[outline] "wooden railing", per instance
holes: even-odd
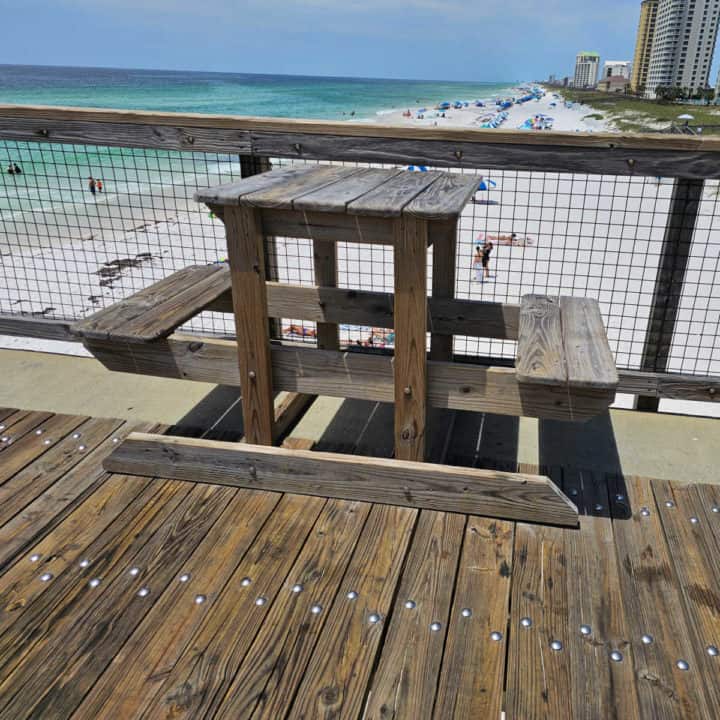
[[[52,143],[236,154],[242,158],[243,176],[266,169],[267,158],[425,165],[457,169],[491,169],[675,178],[675,183],[663,243],[640,370],[622,371],[620,391],[644,396],[640,407],[655,410],[661,396],[717,402],[720,378],[667,373],[669,352],[677,319],[682,285],[705,179],[720,179],[720,138],[655,134],[546,133],[430,127],[402,127],[365,123],[354,123],[53,107],[0,106],[0,141]],[[63,335],[66,323],[11,315],[0,316],[0,332],[56,338]],[[458,323],[457,335],[461,333],[464,319]]]

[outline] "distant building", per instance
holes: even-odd
[[[577,88],[593,87],[597,84],[600,59],[598,53],[592,52],[580,52],[576,57],[574,80],[573,86]]]
[[[645,89],[646,96],[654,97],[657,86],[676,86],[686,89],[691,93],[707,86],[716,40],[720,15],[720,0],[658,0],[656,19]]]
[[[549,76],[548,83],[551,84],[551,85],[556,83],[556,76],[552,74]]]
[[[635,52],[632,67],[631,81],[630,85],[633,92],[645,89],[646,85],[654,35],[659,0],[643,0],[641,4],[640,17],[636,39]]]
[[[626,93],[630,87],[630,80],[626,77],[619,75],[612,75],[610,76],[604,77],[598,82],[597,87],[598,91],[610,93]]]
[[[715,104],[720,104],[720,70],[718,73],[716,84],[715,93],[715,101],[714,99]]]
[[[632,63],[629,61],[606,61],[604,64],[602,74],[602,78],[619,77],[624,78],[629,80],[631,76],[631,69]]]

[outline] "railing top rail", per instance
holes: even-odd
[[[544,132],[466,128],[393,126],[371,123],[150,112],[146,111],[35,106],[0,105],[0,139],[7,140],[207,152],[314,160],[427,165],[450,168],[485,169],[495,168],[549,172],[705,179],[720,178],[720,138],[683,135]]]
[[[402,126],[376,123],[263,117],[192,113],[161,112],[103,108],[0,104],[0,117],[55,121],[81,121],[97,123],[120,123],[177,127],[192,127],[212,129],[304,133],[318,135],[426,140],[472,140],[480,143],[522,145],[565,148],[572,147],[614,149],[674,150],[694,152],[720,152],[720,137],[698,136],[670,137],[662,133],[539,132],[458,127]]]

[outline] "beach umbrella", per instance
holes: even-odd
[[[693,120],[694,118],[695,117],[689,114],[683,114],[678,116],[678,119],[683,120]]]
[[[422,165],[414,166],[416,165],[411,165],[407,167],[409,171],[429,172],[426,166]]]

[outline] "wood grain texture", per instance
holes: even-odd
[[[560,306],[556,299],[539,295],[526,295],[521,298],[516,366],[518,381],[522,383],[564,386],[567,382],[567,369],[564,350]]]
[[[456,363],[428,362],[428,403],[434,407],[580,421],[586,420],[605,411],[615,395],[610,391],[575,389],[570,392],[563,386],[520,386],[512,368],[476,366]],[[278,390],[388,402],[394,402],[394,377],[392,357],[359,353],[323,351],[309,348],[272,346],[273,386]],[[119,345],[115,343],[89,342],[85,345],[101,363],[111,370],[240,386],[236,357],[237,351],[235,342],[175,335],[164,341],[143,345]]]
[[[402,171],[372,168],[365,168],[348,176],[329,186],[318,189],[296,198],[293,203],[294,209],[302,211],[325,212],[345,212],[348,204],[380,186]]]
[[[429,716],[435,697],[447,630],[457,567],[465,526],[463,515],[422,511],[420,516],[403,572],[393,613],[391,617],[379,664],[368,692],[368,699],[363,716],[367,720],[380,720],[386,718],[414,720]],[[439,622],[442,628],[435,633],[429,628],[433,622]],[[412,610],[404,607],[407,601],[415,602],[415,606]]]
[[[353,215],[369,216],[389,218],[400,216],[406,206],[433,183],[441,177],[441,173],[432,171],[426,173],[406,171],[394,176],[377,188],[347,205],[347,212]]]
[[[374,506],[371,511],[343,581],[343,592],[338,593],[329,613],[323,633],[317,644],[311,660],[305,670],[303,680],[287,717],[295,719],[304,718],[321,718],[336,720],[359,717],[376,655],[381,646],[385,623],[392,605],[395,589],[418,511],[400,507]],[[358,593],[357,599],[349,603],[346,594],[350,589]],[[380,617],[378,622],[370,622],[372,613]]]
[[[269,614],[242,663],[224,698],[215,720],[233,720],[239,717],[273,720],[282,716],[290,704],[312,658],[315,645],[323,631],[329,610],[336,596],[342,596],[340,584],[370,510],[367,504],[334,500],[326,504],[287,577]],[[296,584],[302,585],[302,592],[292,592]],[[319,606],[322,612],[312,613],[312,606]]]
[[[615,362],[608,341],[598,302],[592,299],[561,296],[559,301],[562,327],[562,336],[567,372],[568,384],[572,387],[587,387],[613,389],[617,387],[619,380]]]
[[[77,339],[72,333],[70,327],[73,321],[63,320],[56,320],[45,318],[39,318],[23,315],[6,315],[0,314],[0,335],[22,336],[65,341],[73,341]]]
[[[204,203],[208,205],[227,206],[237,206],[242,195],[247,194],[276,186],[282,186],[309,174],[314,170],[313,166],[300,166],[280,167],[265,173],[257,174],[211,188],[199,190],[193,196],[195,201]]]
[[[685,659],[691,666],[696,666],[695,653],[685,621],[681,593],[650,483],[640,478],[626,476],[617,480],[610,492],[625,494],[633,515],[627,520],[627,508],[620,512],[613,506],[615,548],[618,560],[620,586],[631,636],[641,717],[662,718],[713,717],[706,703],[700,673],[683,671],[676,667],[678,659]],[[654,640],[650,645],[641,641],[642,634],[650,634]]]
[[[181,570],[191,578],[185,583],[171,583],[114,658],[75,713],[76,720],[84,718],[140,717],[159,690],[165,678],[185,651],[190,650],[189,643],[207,617],[206,608],[217,602],[222,589],[235,571],[280,499],[279,495],[239,490],[232,499],[224,512]],[[207,605],[200,606],[193,600],[200,589],[205,595]]]
[[[107,471],[127,474],[154,475],[194,482],[210,482],[235,486],[401,505],[450,512],[465,512],[473,514],[577,526],[577,509],[546,477],[378,458],[298,450],[166,436],[133,433],[104,461]]]
[[[357,168],[347,167],[340,165],[316,165],[304,173],[292,178],[287,178],[281,183],[276,183],[252,192],[246,193],[241,191],[238,202],[242,205],[246,205],[259,208],[291,210],[293,206],[294,199],[318,189],[333,185],[343,179],[351,176],[358,172]]]
[[[387,328],[394,328],[394,294],[337,288],[300,286],[267,282],[268,310],[271,315],[318,322],[355,324]],[[513,340],[517,339],[519,316],[519,305],[454,299],[454,262],[440,252],[437,260],[433,249],[433,297],[428,298],[429,309],[428,326],[434,337],[460,335]],[[232,298],[229,290],[206,308],[222,312],[232,312]],[[431,222],[429,234],[434,234]]]
[[[314,278],[316,286],[333,288],[337,287],[337,243],[330,241],[313,240],[313,250]],[[317,345],[318,349],[339,350],[340,346],[338,323],[317,322]],[[298,318],[297,314],[291,314],[284,317]]]
[[[503,705],[503,690],[507,644],[506,631],[512,573],[514,524],[476,517],[468,517],[449,622],[441,673],[433,715],[434,720],[463,720],[467,718],[499,718]],[[501,632],[502,641],[493,641],[491,632]],[[463,610],[472,612],[468,618],[463,614]]]
[[[430,220],[450,220],[457,219],[468,202],[478,189],[480,180],[479,176],[454,173],[442,173],[440,177],[406,206],[404,213]]]
[[[192,719],[212,716],[230,686],[232,679],[272,606],[270,601],[259,605],[255,601],[258,597],[275,598],[325,503],[319,498],[284,496],[237,567],[213,605],[213,611],[204,617],[187,650],[165,675],[160,689],[148,705],[144,715],[148,717],[167,716]],[[245,576],[252,580],[248,586],[240,582]]]
[[[567,646],[577,629],[569,627],[565,533],[557,528],[534,527],[520,522],[516,525],[508,657],[506,711],[509,717],[526,719],[567,717],[571,696],[571,661]],[[557,640],[563,643],[563,649],[555,652],[549,644]],[[520,622],[523,617],[530,618],[532,625],[524,628]]]
[[[152,341],[169,335],[178,327],[194,316],[228,289],[230,274],[228,267],[223,264],[189,266],[156,283],[73,324],[71,329],[73,333],[85,338],[115,340],[119,342],[139,343]]]
[[[297,393],[287,393],[280,403],[275,405],[274,416],[274,437],[279,439],[285,436],[299,421],[308,410],[315,400],[317,396]]]
[[[434,300],[443,300],[452,302],[455,294],[456,274],[455,262],[457,251],[457,219],[449,221],[433,221],[428,223],[428,236],[433,247],[432,254],[432,298],[430,302],[429,328],[431,332],[430,358],[434,360],[451,361],[453,357],[453,333],[439,334],[435,331],[436,319],[432,316],[435,309]],[[483,326],[482,333],[487,332]],[[436,324],[443,325],[441,321]]]
[[[244,430],[248,442],[271,445],[273,441],[273,393],[270,357],[267,297],[265,282],[264,238],[259,211],[251,208],[232,208],[228,207],[225,220],[230,267],[240,375],[243,390],[242,395]]]
[[[427,222],[408,216],[395,221],[394,268],[395,286],[394,307],[395,337],[394,360],[395,442],[395,456],[401,459],[420,461],[424,460],[427,406],[427,365],[426,352],[427,312]]]
[[[694,666],[703,679],[698,683],[703,689],[709,708],[720,708],[720,674],[718,670],[718,657],[710,656],[707,651],[708,646],[720,647],[720,596],[717,591],[720,574],[719,547],[711,529],[719,524],[717,514],[711,511],[711,506],[702,498],[697,485],[682,485],[661,480],[652,481],[652,486],[668,546],[669,554],[672,559],[682,593],[686,622],[695,656]]]

